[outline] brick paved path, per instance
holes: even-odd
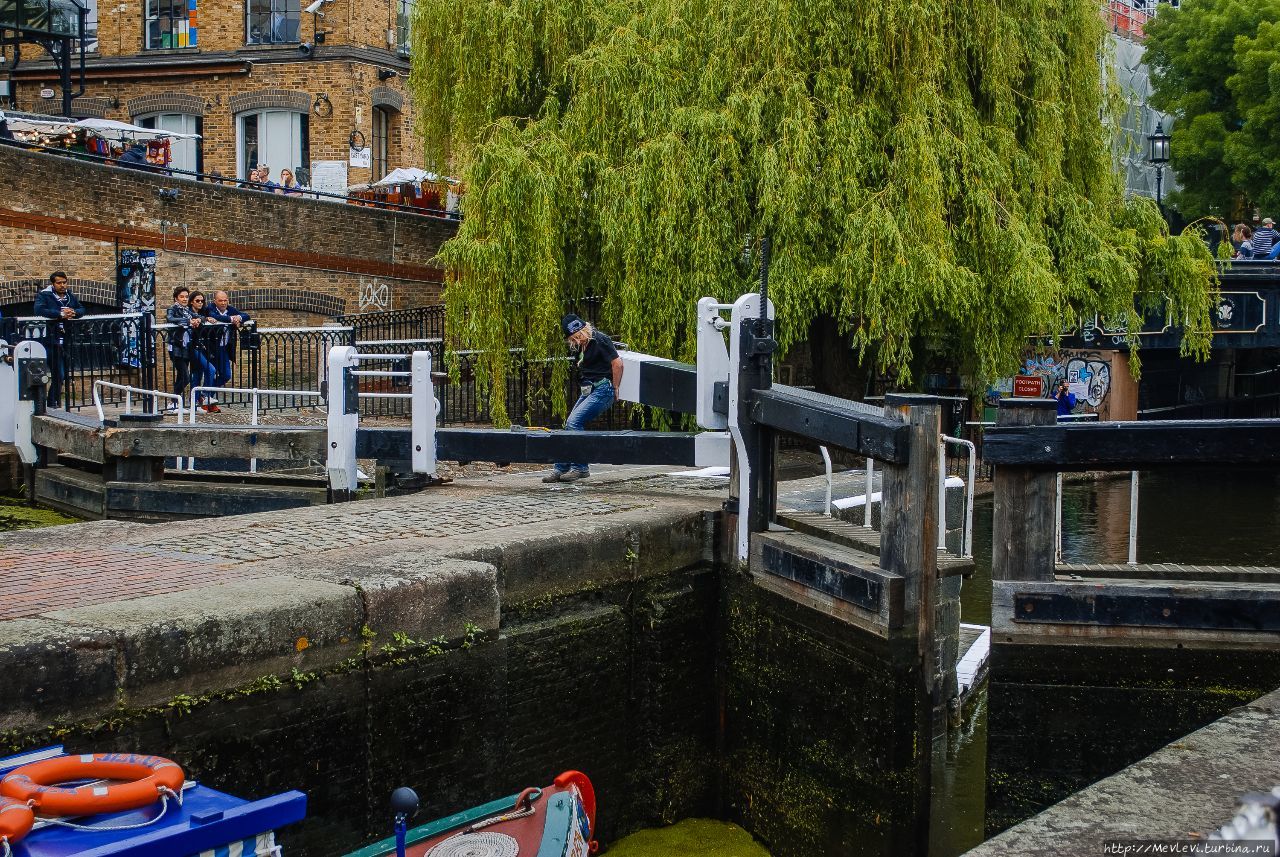
[[[305,564],[307,554],[338,548],[359,548],[407,538],[440,538],[576,517],[605,515],[662,504],[662,497],[616,492],[603,485],[548,488],[539,484],[535,475],[437,489],[411,496],[171,524],[125,527],[106,537],[101,528],[112,524],[72,525],[0,538],[0,620],[35,617],[54,610],[108,603],[258,577],[257,562],[293,557]]]

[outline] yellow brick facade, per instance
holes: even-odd
[[[239,177],[237,154],[241,141],[236,117],[256,109],[286,110],[306,116],[304,159],[347,163],[348,185],[377,180],[371,169],[350,165],[350,140],[375,145],[375,107],[387,118],[386,168],[423,166],[421,148],[413,132],[414,118],[404,83],[408,73],[407,59],[396,51],[398,0],[332,0],[322,6],[323,17],[303,12],[298,16],[297,42],[268,45],[247,43],[247,0],[196,0],[196,48],[145,50],[144,0],[98,1],[98,53],[88,61],[85,94],[74,102],[73,114],[136,122],[147,115],[177,113],[197,117],[201,127],[201,170]],[[32,60],[39,52],[29,45],[15,71],[13,108],[40,113],[59,113],[62,105],[54,71],[47,60]],[[308,165],[271,164],[274,180],[280,167]],[[324,44],[315,44],[318,29],[324,32]],[[52,88],[56,96],[40,97]]]

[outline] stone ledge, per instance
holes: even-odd
[[[286,577],[267,577],[47,613],[43,618],[112,637],[122,659],[118,690],[121,700],[130,707],[161,703],[179,694],[195,695],[238,687],[262,676],[328,668],[357,653],[361,641],[362,611],[356,591],[348,587]]]
[[[1280,690],[1233,711],[1217,721],[1170,744],[1124,770],[1089,787],[965,853],[967,857],[1018,857],[1022,855],[1099,855],[1105,841],[1117,839],[1150,839],[1187,840],[1192,833],[1205,833],[1227,822],[1234,815],[1236,799],[1246,791],[1269,791],[1280,777]]]

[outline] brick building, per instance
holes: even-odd
[[[350,185],[378,178],[397,166],[422,166],[421,148],[411,132],[415,121],[403,84],[408,72],[408,26],[413,0],[263,0],[76,0],[87,7],[85,94],[72,103],[76,118],[99,117],[202,135],[202,139],[178,142],[174,149],[174,167],[242,178],[258,162],[267,164],[276,180],[282,167],[309,170],[323,163],[331,188],[343,179]],[[11,86],[10,109],[58,114],[62,100],[53,63],[29,45],[15,66],[11,50],[6,60]],[[369,151],[353,158],[352,148]]]

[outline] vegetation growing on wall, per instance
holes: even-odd
[[[1096,0],[957,0],[940,4],[900,0],[420,0],[416,7],[412,78],[429,159],[463,173],[468,188],[461,231],[440,253],[449,273],[446,301],[452,328],[469,347],[487,349],[480,381],[499,384],[510,367],[509,346],[522,346],[530,358],[564,353],[558,323],[563,310],[590,293],[604,297],[604,327],[637,350],[691,360],[695,302],[708,294],[728,301],[750,287],[762,234],[772,237],[771,283],[784,348],[810,341],[820,387],[851,394],[850,379],[873,365],[909,385],[930,357],[947,360],[976,383],[1012,371],[1028,339],[1097,312],[1135,322],[1135,295],[1162,292],[1190,333],[1188,349],[1207,349],[1211,256],[1196,236],[1170,237],[1153,203],[1124,199],[1113,167],[1099,59],[1105,35]]]

